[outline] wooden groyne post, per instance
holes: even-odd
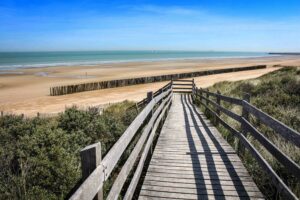
[[[255,65],[257,66],[237,67],[221,69],[217,69],[204,71],[193,72],[174,74],[160,75],[156,76],[142,77],[126,79],[115,80],[95,82],[87,83],[83,83],[71,85],[57,86],[50,88],[50,96],[56,96],[69,94],[87,91],[97,90],[109,88],[113,88],[133,85],[150,83],[166,81],[170,81],[172,80],[190,78],[202,76],[214,74],[227,73],[241,71],[260,69],[266,68],[266,65]]]

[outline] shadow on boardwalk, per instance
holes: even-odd
[[[263,196],[248,173],[233,149],[222,137],[218,131],[192,103],[190,95],[186,95],[174,94],[171,108],[162,129],[156,145],[139,195],[139,199],[231,199],[263,199]]]
[[[208,171],[210,179],[212,183],[212,187],[215,197],[219,199],[225,199],[220,180],[214,160],[213,154],[210,149],[211,148],[203,134],[206,134],[213,143],[218,152],[221,156],[222,161],[224,162],[228,173],[235,184],[234,185],[239,196],[245,199],[251,199],[246,196],[247,192],[244,187],[243,184],[234,168],[233,164],[228,157],[227,154],[206,123],[191,101],[190,95],[181,95],[181,101],[183,105],[185,123],[186,133],[189,140],[190,153],[194,170],[194,172],[199,172],[195,176],[198,197],[203,198],[208,198],[206,189],[198,186],[205,185],[203,173],[199,167],[203,163],[198,159],[198,155],[194,141],[192,136],[190,127],[194,127],[199,138],[202,146],[205,147],[203,154],[205,155],[205,159],[207,164],[209,163]],[[203,127],[205,131],[201,131],[199,127]],[[196,117],[200,120],[200,123],[197,122]],[[188,116],[191,116],[191,119],[189,120]],[[204,195],[206,192],[206,196]]]

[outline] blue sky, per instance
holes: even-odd
[[[64,50],[151,50],[198,50],[243,51],[300,51],[300,0],[200,0],[196,1],[183,0],[161,1],[131,0],[132,1],[101,0],[0,0],[0,51],[38,51],[43,50],[47,51]]]

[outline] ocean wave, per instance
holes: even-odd
[[[269,57],[280,56],[278,55],[272,55],[265,54],[261,55],[240,55],[236,56],[232,55],[233,56],[217,56],[197,57],[193,57],[171,58],[150,58],[136,59],[114,60],[108,60],[94,61],[90,61],[62,62],[46,63],[22,64],[0,65],[0,69],[1,71],[8,70],[13,70],[31,68],[43,68],[47,67],[70,66],[96,66],[102,64],[112,64],[119,63],[140,62],[150,62],[163,61],[167,61],[180,60],[178,61],[187,60],[211,60],[222,59],[243,58],[254,58]],[[2,74],[5,73],[4,71]]]

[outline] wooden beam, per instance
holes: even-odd
[[[155,112],[150,120],[147,124],[146,128],[143,131],[139,140],[130,155],[126,162],[123,166],[118,176],[115,180],[107,198],[107,200],[113,200],[117,199],[126,180],[132,169],[145,142],[152,128],[154,123],[161,111],[165,106],[167,102],[171,99],[171,96],[167,97]]]
[[[100,165],[101,161],[101,146],[100,142],[99,142],[92,145],[90,145],[81,150],[80,154],[81,160],[82,179],[83,181],[87,179],[90,174]],[[101,188],[100,190],[97,194],[93,199],[96,200],[103,200],[103,191]]]
[[[142,172],[143,167],[151,145],[153,141],[155,134],[155,133],[162,118],[166,112],[167,109],[171,102],[171,100],[169,100],[169,101],[162,112],[161,113],[155,123],[153,127],[150,135],[144,148],[144,150],[142,154],[137,168],[132,179],[124,197],[124,200],[128,200],[132,199],[134,193],[139,180]]]
[[[300,147],[300,133],[292,129],[281,122],[277,120],[265,113],[260,110],[252,105],[245,101],[243,101],[243,105],[246,110],[250,113],[256,117],[263,123],[274,130],[275,131],[285,139],[294,144],[298,147]]]

